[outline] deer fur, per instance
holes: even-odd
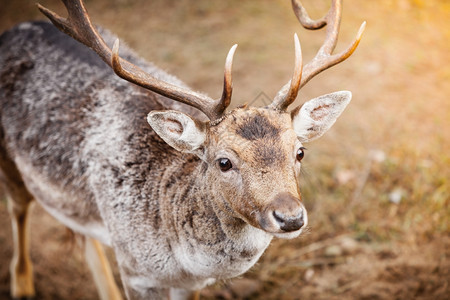
[[[160,299],[169,295],[182,297],[215,281],[235,277],[245,272],[255,264],[274,236],[289,238],[297,237],[307,224],[307,213],[301,202],[298,178],[301,164],[295,157],[302,144],[322,135],[331,126],[351,99],[350,92],[339,92],[312,100],[291,113],[265,108],[241,107],[228,112],[216,126],[208,123],[199,111],[134,85],[121,79],[89,49],[61,33],[48,22],[21,23],[0,36],[0,178],[13,206],[24,207],[33,198],[58,220],[75,231],[114,248],[126,294],[129,299]],[[121,56],[163,81],[186,87],[181,81],[139,58],[125,46],[121,46]],[[302,215],[304,225],[298,230],[283,233],[271,213],[279,209],[286,215]],[[225,173],[220,171],[216,161],[223,157],[230,158],[234,167]],[[115,37],[107,31],[99,29],[107,44],[112,45]]]

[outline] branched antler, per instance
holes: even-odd
[[[318,20],[312,20],[309,16],[299,0],[291,0],[294,12],[297,18],[304,28],[314,30],[327,26],[326,39],[314,58],[307,64],[303,67],[303,71],[296,90],[292,88],[292,83],[297,79],[293,79],[289,82],[278,92],[270,106],[272,108],[283,111],[295,100],[299,89],[315,76],[321,72],[345,60],[354,52],[360,41],[365,28],[366,21],[362,23],[356,37],[350,46],[345,50],[337,54],[332,54],[336,46],[337,42],[342,11],[342,0],[333,0],[331,7],[327,14],[322,18]]]
[[[118,51],[119,47],[119,40],[115,41],[112,52],[91,22],[83,3],[81,0],[62,0],[68,11],[68,19],[62,18],[53,12],[38,4],[39,9],[50,19],[57,28],[94,50],[114,71],[120,77],[128,81],[172,99],[192,106],[200,110],[212,121],[220,119],[231,102],[232,88],[232,79],[231,72],[233,58],[237,45],[233,46],[228,53],[225,65],[224,82],[222,97],[216,100],[197,92],[159,80],[147,73],[137,66],[119,57]],[[309,16],[299,0],[291,0],[294,13],[304,28],[314,30],[327,26],[326,39],[316,55],[310,62],[303,67],[300,44],[296,34],[294,38],[295,46],[295,65],[293,77],[277,94],[269,107],[283,112],[296,99],[299,89],[315,76],[324,70],[341,62],[350,56],[355,50],[359,43],[365,27],[365,21],[361,26],[353,43],[343,52],[336,54],[332,54],[336,46],[339,30],[342,8],[342,0],[333,0],[329,12],[322,18],[318,20],[312,20]]]
[[[230,49],[226,60],[224,78],[224,87],[221,99],[215,100],[202,94],[159,80],[147,73],[137,66],[119,57],[118,53],[119,43],[117,39],[114,44],[113,51],[108,47],[96,29],[92,24],[82,1],[80,0],[62,0],[68,11],[68,18],[66,19],[61,17],[44,7],[38,4],[40,11],[48,17],[56,27],[73,38],[94,50],[114,71],[118,75],[124,79],[145,88],[172,99],[192,106],[203,112],[212,121],[220,119],[231,102],[232,88],[232,79],[231,72],[233,57],[237,44]]]

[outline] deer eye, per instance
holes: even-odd
[[[232,168],[232,164],[230,160],[227,158],[220,158],[218,161],[218,163],[219,167],[222,172],[226,172]]]
[[[301,162],[300,161],[304,158],[304,150],[306,150],[306,148],[302,147],[301,147],[297,150],[296,157],[297,161]]]

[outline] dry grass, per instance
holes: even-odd
[[[203,292],[205,298],[324,299],[445,299],[450,292],[449,233],[450,201],[450,84],[450,20],[450,4],[446,1],[401,0],[363,1],[350,0],[345,2],[339,49],[343,48],[351,39],[362,21],[367,20],[367,29],[360,47],[348,61],[320,75],[304,88],[297,102],[340,89],[353,91],[353,102],[326,137],[310,145],[304,162],[303,196],[310,215],[310,231],[305,237],[291,241],[275,241],[257,266],[243,278],[213,287]],[[323,32],[307,32],[299,27],[291,11],[289,1],[227,1],[209,0],[151,1],[135,0],[85,1],[94,20],[115,32],[141,54],[196,88],[216,97],[221,91],[223,62],[227,51],[232,44],[239,43],[234,66],[234,105],[252,101],[261,91],[271,97],[290,78],[293,58],[293,33],[298,31],[306,59],[312,57],[324,38]],[[0,29],[5,29],[18,21],[40,16],[27,0],[2,3],[0,15]],[[319,17],[328,8],[328,1],[305,1],[312,17]],[[54,1],[47,0],[43,3],[62,12],[62,7]]]

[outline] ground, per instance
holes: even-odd
[[[314,78],[301,92],[296,104],[320,95],[338,90],[353,91],[353,101],[329,133],[309,145],[303,162],[302,195],[309,213],[310,224],[306,234],[295,240],[275,240],[255,267],[242,277],[218,284],[201,291],[204,299],[447,299],[450,294],[450,235],[449,229],[450,205],[450,100],[450,63],[448,54],[450,50],[450,4],[445,0],[394,0],[366,1],[346,0],[338,49],[342,50],[353,37],[362,21],[367,20],[367,28],[360,46],[350,59]],[[290,79],[293,62],[293,33],[298,32],[306,62],[312,58],[324,39],[324,32],[305,32],[297,22],[287,0],[236,1],[202,0],[196,1],[92,0],[85,2],[93,20],[116,33],[141,55],[179,77],[193,87],[215,97],[220,95],[224,60],[229,47],[238,42],[233,71],[234,81],[233,106],[246,102],[262,105],[269,99]],[[32,211],[31,225],[32,229],[31,246],[38,299],[98,299],[92,280],[77,246],[71,244],[66,229],[36,205]],[[5,200],[0,200],[0,299],[9,299],[8,265],[12,254],[11,230]],[[0,31],[4,30],[21,21],[42,18],[31,0],[0,1]],[[311,16],[316,19],[326,12],[329,1],[303,0]],[[62,5],[55,0],[41,0],[42,4],[63,13]]]

